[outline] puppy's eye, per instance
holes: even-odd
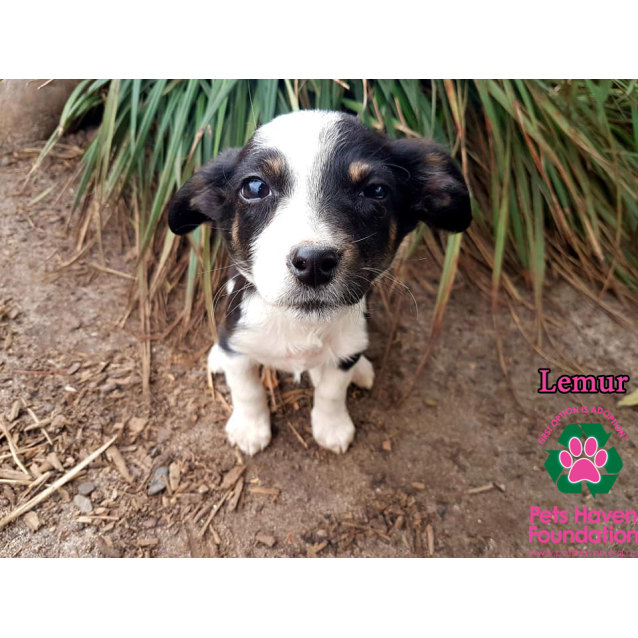
[[[379,184],[370,184],[364,188],[361,192],[361,196],[371,199],[381,200],[385,198],[387,194],[388,190],[386,186]]]
[[[254,201],[261,200],[267,197],[271,192],[269,187],[263,180],[256,178],[249,178],[241,185],[240,193],[243,198],[250,201]]]

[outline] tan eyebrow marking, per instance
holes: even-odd
[[[362,161],[355,161],[350,164],[348,169],[348,173],[353,182],[357,183],[363,180],[372,170],[370,165]]]
[[[284,167],[283,162],[281,158],[276,156],[264,158],[263,165],[264,169],[270,172],[275,176],[280,175],[283,171]]]

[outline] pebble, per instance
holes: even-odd
[[[88,514],[92,512],[93,508],[90,498],[81,494],[79,494],[74,497],[73,502],[80,512],[84,514]]]
[[[271,549],[276,543],[276,538],[271,535],[259,533],[256,536],[256,541],[267,546]]]
[[[91,494],[95,490],[96,486],[93,482],[83,482],[78,485],[77,491],[80,495],[87,496]]]
[[[168,476],[169,472],[168,467],[163,466],[156,469],[151,479],[147,493],[148,493],[149,497],[159,493],[166,489],[166,480]]]
[[[25,522],[27,526],[32,532],[36,532],[40,528],[41,524],[37,515],[35,512],[28,512],[24,517]]]

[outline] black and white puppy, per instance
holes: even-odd
[[[211,372],[224,372],[232,394],[233,412],[226,426],[229,441],[250,455],[264,449],[271,440],[270,415],[259,372],[259,364],[296,374],[308,371],[315,390],[311,422],[316,443],[335,452],[345,452],[356,432],[346,406],[346,392],[350,383],[370,389],[375,375],[371,363],[361,354],[367,349],[366,297],[375,279],[388,268],[403,238],[421,221],[437,228],[460,233],[471,223],[470,199],[463,177],[450,157],[435,144],[413,139],[391,141],[348,114],[325,111],[300,111],[284,115],[259,128],[245,147],[227,150],[196,173],[177,193],[170,205],[169,222],[172,232],[182,235],[209,221],[223,236],[235,270],[227,283],[228,304],[218,343],[213,346],[208,361]]]

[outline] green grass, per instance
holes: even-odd
[[[471,269],[473,281],[486,281],[495,309],[501,296],[522,301],[521,287],[530,287],[539,319],[538,340],[542,331],[542,310],[547,270],[564,278],[588,296],[600,300],[606,291],[613,291],[626,305],[638,299],[638,83],[634,81],[552,81],[534,80],[426,81],[404,80],[84,80],[68,100],[58,128],[42,152],[38,164],[63,133],[98,105],[103,108],[102,124],[83,158],[84,167],[76,202],[85,218],[79,249],[88,241],[99,242],[105,206],[125,202],[137,245],[138,302],[144,332],[150,332],[150,315],[161,317],[171,297],[177,294],[183,303],[180,317],[171,324],[185,329],[210,309],[222,272],[223,256],[218,237],[202,226],[183,241],[168,232],[165,211],[170,197],[195,169],[226,147],[243,145],[258,125],[280,114],[301,108],[344,109],[359,115],[365,123],[394,137],[424,136],[448,145],[459,162],[472,189],[475,220],[468,235],[448,237],[432,325],[433,336],[439,331],[458,265]],[[434,246],[432,235],[420,228],[414,239]]]

